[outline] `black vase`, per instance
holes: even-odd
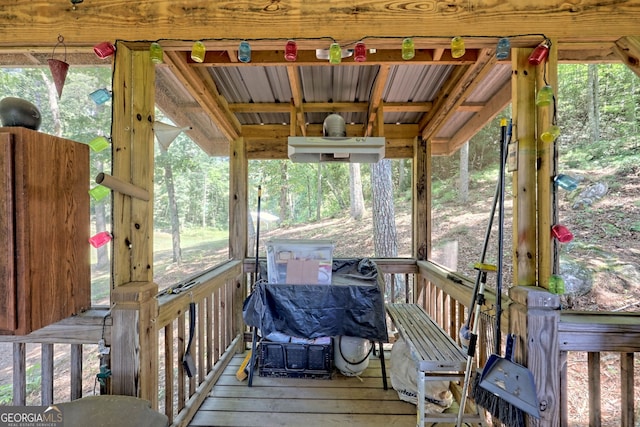
[[[15,127],[23,127],[35,130],[38,130],[41,124],[42,117],[38,108],[30,102],[20,98],[11,97],[7,97],[0,100],[0,119],[2,126]]]

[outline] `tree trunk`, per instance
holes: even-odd
[[[398,162],[398,188],[400,192],[404,192],[407,187],[405,184],[406,176],[407,175],[405,170],[406,164],[406,159],[399,159]]]
[[[54,128],[54,135],[62,138],[62,125],[58,100],[58,95],[57,90],[53,81],[49,78],[47,74],[41,71],[42,78],[47,88],[48,93],[49,105],[51,113],[53,118]]]
[[[203,181],[202,204],[201,226],[203,229],[207,226],[206,222],[208,206],[207,187],[207,174],[203,173]]]
[[[460,166],[459,189],[459,196],[460,202],[465,204],[468,202],[469,194],[469,141],[466,141],[464,145],[461,147],[460,154]]]
[[[341,193],[333,182],[330,176],[327,176],[327,178],[325,181],[329,189],[336,199],[336,200],[341,211],[346,210],[347,206],[346,202],[343,197]],[[341,183],[337,183],[338,187]]]
[[[392,182],[391,163],[389,159],[384,159],[372,165],[371,176],[372,197],[373,201],[372,206],[374,243],[375,257],[396,257],[398,249]]]
[[[589,104],[588,117],[591,142],[598,142],[600,137],[599,114],[599,93],[598,89],[599,84],[598,79],[598,68],[597,64],[588,64],[588,85],[589,93],[588,100]]]
[[[360,164],[356,163],[349,163],[350,183],[350,214],[353,219],[358,220],[362,219],[365,211],[361,175]]]
[[[171,225],[172,233],[173,262],[179,264],[182,262],[181,256],[180,239],[180,230],[178,213],[177,202],[175,196],[175,190],[171,165],[168,163],[164,165],[165,175],[165,180],[167,188],[167,192]]]
[[[317,167],[317,187],[316,210],[316,221],[320,221],[321,217],[322,194],[322,164],[318,162]]]
[[[279,223],[286,222],[289,218],[289,207],[288,198],[289,194],[288,177],[288,163],[285,161],[281,161],[281,186],[279,204]]]

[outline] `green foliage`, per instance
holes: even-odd
[[[26,394],[29,395],[40,392],[41,388],[41,364],[35,364],[28,367],[26,371]],[[12,404],[13,400],[13,384],[0,385],[0,405],[7,406]]]

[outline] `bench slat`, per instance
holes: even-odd
[[[396,303],[390,303],[386,305],[387,311],[400,333],[404,337],[416,360],[419,370],[427,372],[460,372],[465,370],[467,356],[463,351],[429,316],[422,307],[416,304]]]

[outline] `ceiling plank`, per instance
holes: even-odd
[[[309,113],[329,113],[352,112],[368,112],[369,107],[369,103],[365,102],[306,102],[302,104],[304,112]],[[279,103],[230,103],[229,110],[234,113],[290,113],[290,108],[289,104]],[[411,112],[424,113],[430,111],[433,104],[430,102],[385,102],[384,106],[385,112]],[[460,107],[476,110],[482,109],[483,105],[477,105],[467,104]]]
[[[498,114],[504,110],[508,106],[511,101],[511,82],[509,81],[488,101],[482,110],[477,113],[458,130],[447,143],[446,151],[438,154],[445,155],[449,155],[455,153],[464,143],[470,139],[490,121]]]
[[[626,37],[622,38],[616,42],[614,49],[616,53],[623,61],[636,75],[640,76],[640,37],[636,36],[632,37]]]
[[[226,138],[232,141],[240,136],[240,124],[236,118],[228,109],[226,100],[218,93],[216,88],[212,81],[206,81],[202,74],[197,72],[185,62],[186,54],[178,52],[166,52],[164,56],[165,63],[172,67],[177,78],[180,80],[191,95],[196,100],[212,119]]]
[[[165,116],[170,117],[172,122],[179,127],[191,127],[191,130],[184,132],[205,151],[210,156],[220,155],[221,150],[213,144],[207,143],[213,139],[208,137],[202,132],[201,128],[195,125],[186,111],[177,106],[171,98],[163,91],[156,88],[155,97],[156,106],[162,111]],[[228,155],[228,144],[226,144],[226,151]]]
[[[460,67],[455,67],[449,78],[438,93],[434,102],[434,108],[421,119],[419,125],[421,130],[422,138],[427,140],[436,134],[439,130],[456,111],[474,89],[491,70],[496,61],[495,55],[493,49],[483,49],[480,54],[476,63],[472,66]]]

